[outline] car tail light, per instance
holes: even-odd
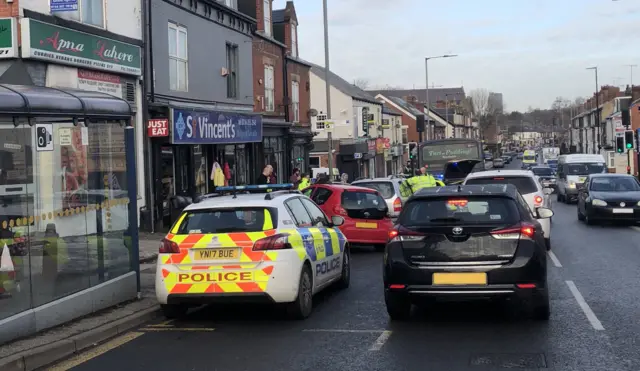
[[[335,214],[342,216],[347,217],[348,215],[346,211],[342,206],[338,205],[336,205],[333,210]]]
[[[517,287],[521,289],[535,289],[536,287],[537,286],[533,283],[526,283],[522,284],[516,284]]]
[[[393,203],[393,211],[396,212],[400,212],[402,208],[402,202],[400,198],[396,198]]]
[[[543,198],[541,196],[537,195],[534,198],[534,202],[536,206],[541,206],[543,202]]]
[[[516,226],[504,229],[496,230],[491,232],[492,237],[499,239],[509,240],[528,239],[532,239],[535,233],[535,227],[529,224],[523,223],[523,224]]]
[[[389,242],[408,241],[415,241],[422,240],[425,236],[425,234],[418,232],[416,232],[401,226],[399,226],[390,230],[388,234],[388,238]]]
[[[288,241],[288,234],[277,234],[272,236],[260,239],[255,242],[253,246],[253,251],[281,250],[286,249],[291,249],[291,245]]]
[[[159,253],[166,254],[173,254],[180,253],[179,245],[176,243],[165,238],[161,242],[160,248],[159,249]]]

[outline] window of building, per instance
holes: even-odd
[[[227,65],[228,72],[227,79],[227,97],[229,98],[238,99],[238,88],[239,88],[237,72],[238,70],[238,49],[237,45],[228,44],[226,45]]]
[[[272,32],[271,13],[271,0],[264,0],[263,18],[264,22],[264,33],[269,36],[271,36]]]
[[[170,90],[181,91],[188,91],[188,69],[187,34],[187,29],[181,26],[175,24],[169,23],[168,27],[169,61]]]
[[[104,10],[104,0],[82,0],[80,4],[81,18],[81,22],[90,25],[98,27],[103,28],[105,27]]]
[[[402,143],[408,143],[408,137],[407,128],[402,128]]]
[[[291,98],[292,106],[291,104],[293,115],[293,122],[299,122],[299,83],[296,81],[292,81]]]
[[[275,101],[274,103],[275,94],[274,67],[269,65],[265,65],[264,70],[264,80],[265,92],[264,107],[266,111],[271,112],[275,111]]]
[[[297,57],[298,55],[297,31],[297,27],[295,23],[291,23],[291,54],[293,57]]]
[[[228,7],[235,9],[237,9],[237,0],[218,0],[218,2],[222,3]]]
[[[309,166],[312,168],[316,168],[320,167],[320,157],[314,156],[310,156],[309,159]]]

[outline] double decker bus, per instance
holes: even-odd
[[[432,175],[441,180],[446,184],[454,184],[461,183],[469,173],[477,171],[485,170],[485,164],[483,146],[481,141],[475,139],[458,138],[444,139],[421,142],[419,151],[421,158],[421,163],[428,166],[428,170]]]

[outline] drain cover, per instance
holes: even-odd
[[[480,354],[471,357],[470,364],[472,366],[490,367],[512,369],[524,369],[547,368],[547,365],[545,355],[540,353],[515,353],[507,354],[509,353],[502,354],[491,353],[487,354]]]

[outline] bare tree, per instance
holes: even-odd
[[[367,90],[370,86],[369,80],[363,78],[359,78],[354,80],[353,85],[363,90]]]
[[[485,116],[489,114],[489,110],[490,100],[489,101],[490,92],[486,89],[479,88],[474,90],[470,91],[469,96],[471,100],[472,110],[475,116],[479,118]]]

